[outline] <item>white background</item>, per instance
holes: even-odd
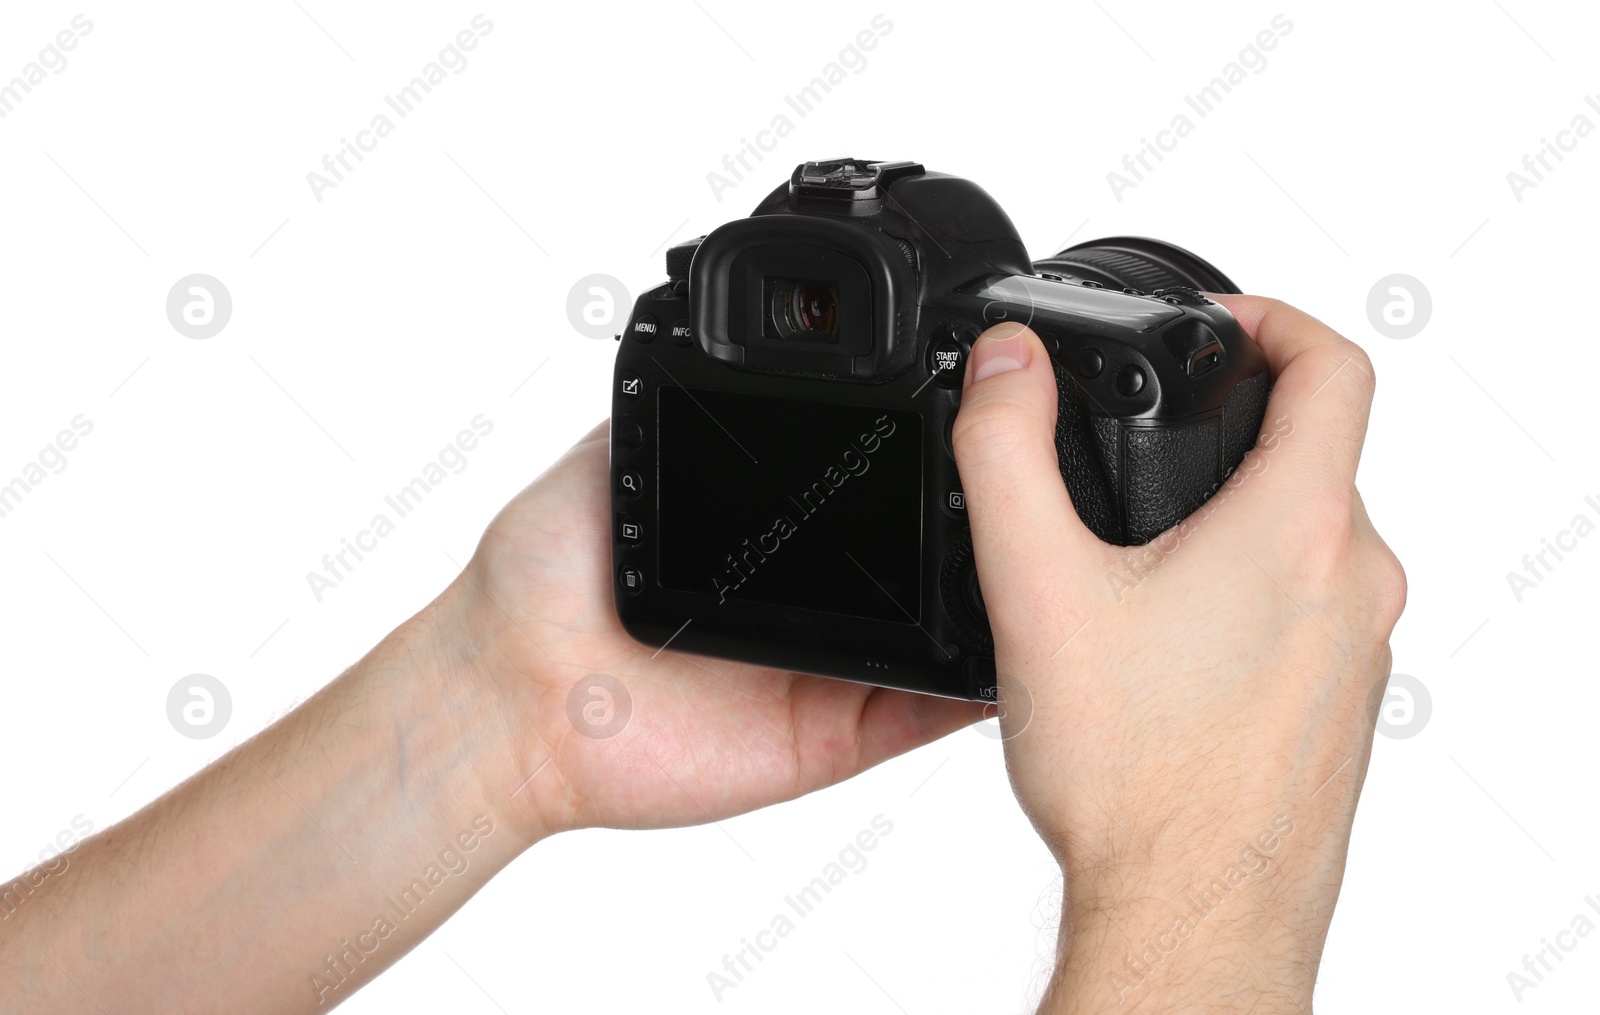
[[[742,214],[806,157],[912,158],[982,183],[1006,206],[1036,257],[1094,235],[1153,234],[1198,250],[1251,291],[1283,297],[1321,316],[1372,352],[1380,385],[1359,483],[1372,516],[1409,571],[1411,604],[1394,637],[1395,667],[1429,689],[1432,716],[1411,739],[1379,738],[1317,995],[1320,1011],[1575,1011],[1600,988],[1600,940],[1586,940],[1519,1004],[1505,978],[1597,894],[1593,641],[1600,538],[1589,537],[1518,603],[1505,576],[1582,513],[1600,522],[1593,411],[1598,354],[1591,291],[1599,139],[1585,138],[1519,202],[1505,175],[1583,112],[1600,18],[1591,5],[1475,0],[1458,5],[1061,2],[1026,6],[667,3],[474,6],[267,0],[253,5],[11,5],[0,19],[0,80],[18,72],[81,10],[94,28],[0,124],[1,483],[11,479],[80,412],[95,429],[0,525],[0,651],[4,660],[0,869],[18,873],[79,814],[103,829],[247,737],[330,679],[449,581],[495,510],[607,412],[612,342],[583,339],[567,321],[566,294],[579,277],[603,271],[638,291],[660,280],[662,248]],[[561,836],[526,855],[430,940],[348,1004],[352,1012],[651,1010],[954,1012],[1027,1010],[1049,965],[1058,878],[1008,791],[997,741],[970,729],[834,789],[712,828]],[[496,427],[450,480],[319,604],[305,579],[479,412]],[[879,813],[895,827],[855,873],[719,1005],[705,979]],[[319,203],[305,178],[482,11],[495,27],[454,74]],[[235,303],[228,327],[207,341],[180,336],[163,309],[172,283],[195,271],[222,279]],[[180,737],[165,714],[168,689],[198,671],[231,689],[232,721],[208,741]],[[1368,320],[1367,292],[1391,272],[1416,276],[1432,294],[1432,319],[1414,338],[1387,339]],[[864,63],[803,120],[784,104],[882,11],[893,24]],[[1184,104],[1281,13],[1294,28],[1204,120]],[[706,174],[785,112],[795,124],[754,174],[717,200]],[[1106,174],[1184,111],[1195,127],[1143,182],[1115,197]]]

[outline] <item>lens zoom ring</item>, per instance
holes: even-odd
[[[1097,268],[1129,286],[1148,292],[1165,287],[1189,284],[1186,280],[1165,270],[1144,257],[1111,249],[1092,249],[1081,251],[1073,251],[1066,255],[1071,260]]]

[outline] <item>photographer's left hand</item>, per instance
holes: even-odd
[[[622,631],[611,600],[607,425],[602,424],[500,512],[465,571],[439,597],[311,699],[156,802],[12,882],[0,907],[0,979],[6,1011],[157,1013],[279,1013],[325,1011],[416,946],[501,869],[545,835],[582,826],[661,827],[718,820],[821,788],[981,718],[981,706],[649,649]],[[584,678],[610,675],[609,696]],[[395,911],[393,899],[414,897],[409,912]]]
[[[654,827],[703,823],[790,799],[844,779],[984,717],[981,705],[648,648],[625,634],[613,608],[607,424],[600,424],[547,473],[512,501],[491,524],[466,572],[441,599],[459,632],[445,641],[474,646],[473,666],[485,678],[506,721],[505,738],[510,751],[501,783],[513,788],[538,770],[525,793],[527,806],[513,816],[530,837],[579,826]],[[589,680],[595,673],[614,678],[621,690]]]

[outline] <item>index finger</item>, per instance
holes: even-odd
[[[1322,482],[1352,483],[1366,434],[1376,380],[1371,360],[1363,349],[1317,319],[1281,301],[1257,296],[1206,294],[1227,308],[1263,351],[1273,373],[1274,385],[1267,409],[1267,425],[1282,419],[1295,426],[1295,440],[1285,443],[1285,465],[1299,475]]]

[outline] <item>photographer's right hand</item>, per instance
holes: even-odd
[[[1353,816],[1390,667],[1389,637],[1405,603],[1405,574],[1368,519],[1353,483],[1373,392],[1373,370],[1362,349],[1285,303],[1253,297],[1219,296],[1268,355],[1276,381],[1261,439],[1228,483],[1191,518],[1143,548],[1102,544],[1079,520],[1058,470],[1054,435],[1058,395],[1049,357],[1032,331],[1011,322],[989,329],[973,347],[953,439],[968,502],[981,585],[996,640],[1008,768],[1020,803],[1060,864],[1066,880],[1059,963],[1041,1010],[1262,1011],[1309,1012],[1321,952],[1342,876]]]

